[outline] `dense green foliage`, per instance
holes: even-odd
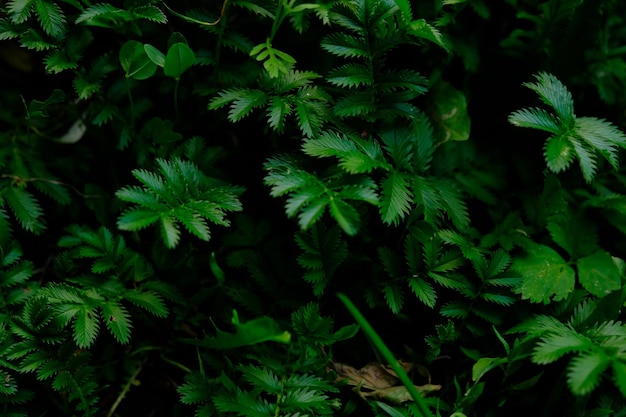
[[[493,416],[518,414],[611,417],[626,416],[626,330],[622,310],[626,305],[626,172],[622,162],[626,139],[626,3],[614,0],[433,0],[227,0],[219,2],[133,0],[100,2],[81,0],[0,0],[0,416],[363,416]]]

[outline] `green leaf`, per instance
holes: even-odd
[[[584,395],[590,393],[599,385],[603,372],[607,369],[611,362],[607,355],[600,351],[596,351],[580,355],[572,359],[568,368],[567,376],[568,384],[573,393],[577,395]]]
[[[565,328],[558,333],[552,333],[542,337],[540,342],[536,346],[533,352],[532,359],[534,363],[541,364],[548,364],[556,361],[565,355],[574,352],[581,352],[589,349],[593,347],[593,343],[589,338],[574,331],[569,328]]]
[[[362,40],[352,36],[340,33],[336,33],[328,36],[321,43],[322,48],[335,55],[346,58],[359,57],[367,57],[369,54],[367,47],[362,41]]]
[[[475,362],[472,368],[472,381],[475,382],[477,381],[485,374],[490,370],[505,363],[506,363],[506,359],[500,358],[494,358],[482,357]]]
[[[595,176],[596,171],[597,167],[596,156],[593,150],[588,143],[580,141],[576,138],[571,138],[570,142],[574,149],[579,160],[579,164],[584,177],[587,183],[591,182]]]
[[[335,199],[331,198],[329,205],[330,211],[331,214],[346,234],[353,236],[357,234],[360,223],[360,216],[354,207],[348,203],[340,199]]]
[[[123,295],[123,298],[135,305],[140,307],[157,317],[168,317],[168,311],[161,297],[157,294],[151,291],[144,291],[139,289],[127,290]]]
[[[88,348],[94,343],[98,333],[99,325],[99,317],[94,308],[83,305],[79,309],[76,315],[74,326],[74,335],[73,333],[74,340],[79,348]]]
[[[241,366],[240,368],[242,372],[243,378],[254,386],[272,395],[278,395],[282,393],[283,389],[283,385],[277,376],[270,370],[250,365],[247,366]]]
[[[540,108],[527,108],[512,113],[508,118],[509,122],[516,126],[533,128],[543,130],[556,135],[562,133],[563,133],[562,128],[554,115]]]
[[[14,186],[10,186],[5,189],[5,197],[11,210],[14,214],[21,226],[26,230],[37,234],[46,229],[45,225],[42,220],[43,211],[38,202],[32,194],[24,189]]]
[[[179,42],[172,45],[169,48],[163,64],[164,74],[167,76],[177,79],[192,66],[195,60],[195,55],[192,49],[187,44]]]
[[[117,225],[120,230],[124,230],[133,231],[140,230],[157,222],[160,218],[160,213],[151,210],[137,209],[126,210],[118,219]]]
[[[448,41],[442,33],[435,27],[427,23],[425,19],[420,19],[413,21],[409,24],[410,29],[408,33],[414,36],[425,39],[436,44],[448,52],[450,52],[450,46]]]
[[[153,63],[160,67],[163,67],[165,63],[166,58],[164,54],[159,50],[155,47],[149,44],[144,44],[144,50],[146,54],[150,59]]]
[[[561,256],[551,248],[547,246],[539,244],[533,244],[528,247],[525,255],[516,259],[513,264],[513,269],[522,275],[522,283],[515,291],[521,293],[523,299],[528,299],[532,302],[537,303],[542,302],[547,305],[551,300],[555,301],[559,301],[564,299],[573,291],[575,283],[575,272]]]
[[[35,3],[35,0],[11,0],[6,3],[6,8],[10,18],[13,23],[22,23],[26,21],[30,15],[33,7],[33,3]]]
[[[619,359],[613,360],[613,369],[615,376],[615,384],[618,388],[622,395],[626,397],[626,362]]]
[[[218,97],[215,97],[210,103],[208,107],[210,109],[216,109],[231,103],[228,118],[232,122],[237,122],[250,113],[253,109],[264,106],[269,98],[267,94],[261,90],[243,89],[232,89],[228,90],[224,90],[218,93]]]
[[[581,285],[590,293],[598,297],[603,297],[621,288],[622,276],[614,258],[607,252],[600,250],[577,261],[578,273],[578,277]]]
[[[108,301],[102,305],[102,315],[108,329],[119,343],[126,344],[130,341],[130,337],[132,325],[130,321],[130,316],[125,307],[114,301]]]
[[[57,48],[57,43],[44,36],[39,32],[32,28],[30,28],[22,34],[20,39],[21,45],[29,49],[32,49],[38,51],[42,51],[50,49]]]
[[[135,7],[130,10],[132,18],[141,18],[146,19],[150,21],[163,24],[167,22],[167,18],[165,14],[158,7],[151,5],[146,5],[144,6]]]
[[[55,38],[61,38],[65,32],[66,28],[66,22],[64,14],[60,7],[56,3],[51,3],[46,0],[37,0],[35,4],[35,9],[42,27],[47,34]]]
[[[573,104],[573,99],[570,92],[567,90],[566,86],[559,81],[554,75],[544,72],[535,75],[537,83],[523,83],[524,86],[536,92],[544,103],[550,106],[556,111],[560,125],[567,129],[573,125],[575,118]]]
[[[180,237],[180,231],[178,226],[174,218],[170,216],[165,215],[161,215],[161,220],[160,224],[161,228],[161,235],[166,246],[171,249],[176,247],[178,245]]]
[[[125,70],[127,78],[133,78],[139,80],[143,80],[151,77],[156,71],[157,65],[150,59],[145,50],[143,44],[137,41],[132,40],[125,42],[120,51],[119,58],[122,68]]]
[[[410,288],[415,295],[422,303],[430,308],[434,308],[437,299],[437,295],[432,285],[422,278],[417,276],[415,276],[410,278],[408,283]]]
[[[232,321],[236,330],[234,334],[225,332],[218,330],[216,336],[212,338],[206,338],[198,344],[214,349],[229,349],[271,341],[282,343],[290,343],[291,337],[290,333],[286,331],[282,331],[276,322],[270,318],[264,316],[242,323],[239,320],[237,312],[233,309],[233,317]]]
[[[196,371],[187,374],[184,378],[185,382],[177,388],[178,392],[181,396],[180,401],[184,404],[195,404],[209,401],[212,397],[211,393],[215,387],[211,383],[209,379],[203,373]]]
[[[384,223],[397,225],[411,210],[411,204],[413,200],[413,196],[408,186],[409,176],[400,172],[394,171],[389,173],[381,185],[382,188],[380,210],[381,218]]]
[[[403,292],[399,286],[395,282],[386,281],[383,285],[383,294],[388,305],[393,314],[399,314],[401,310],[404,303],[404,297]]]
[[[374,80],[370,70],[366,66],[358,64],[349,64],[336,68],[329,73],[326,79],[330,83],[343,88],[351,88],[363,86],[371,86],[374,82]]]

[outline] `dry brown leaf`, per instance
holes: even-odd
[[[330,362],[337,375],[336,381],[343,381],[350,385],[355,386],[354,391],[358,393],[362,398],[371,397],[388,400],[397,403],[413,400],[405,386],[401,384],[396,373],[390,366],[374,362],[368,364],[358,370],[350,365],[338,362]],[[421,386],[414,386],[423,397],[429,393],[440,390],[442,386],[430,384],[430,376],[426,369],[429,379],[429,383]],[[414,367],[413,363],[397,361],[404,370],[408,371]],[[422,373],[425,367],[417,365],[418,371]]]
[[[356,387],[355,390],[361,397],[375,397],[381,399],[385,399],[395,403],[402,403],[408,401],[412,401],[413,399],[405,386],[401,385],[372,391],[362,391]],[[415,386],[416,389],[422,397],[423,397],[432,392],[438,391],[441,389],[441,385],[426,384],[421,386]]]

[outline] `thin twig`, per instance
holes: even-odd
[[[65,186],[71,189],[75,192],[80,196],[84,198],[101,198],[101,195],[88,194],[84,194],[75,187],[69,184],[60,181],[43,178],[25,178],[20,176],[7,174],[1,174],[0,178],[9,178],[19,183],[26,182],[33,182],[37,181],[49,183],[51,184]]]
[[[168,9],[171,13],[184,20],[206,26],[214,26],[219,24],[225,13],[226,7],[228,0],[224,0],[220,14],[220,17],[216,21],[212,22],[207,22],[195,19],[184,15],[174,11],[163,1],[163,4],[167,10]]]
[[[125,385],[122,391],[118,396],[107,414],[107,417],[112,417],[117,409],[135,381],[137,377],[141,371],[143,367],[143,362],[137,368],[128,381]]]

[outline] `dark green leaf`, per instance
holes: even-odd
[[[163,64],[164,74],[167,76],[178,79],[186,71],[192,66],[195,60],[195,55],[192,49],[186,43],[176,43],[169,47],[169,48]]]

